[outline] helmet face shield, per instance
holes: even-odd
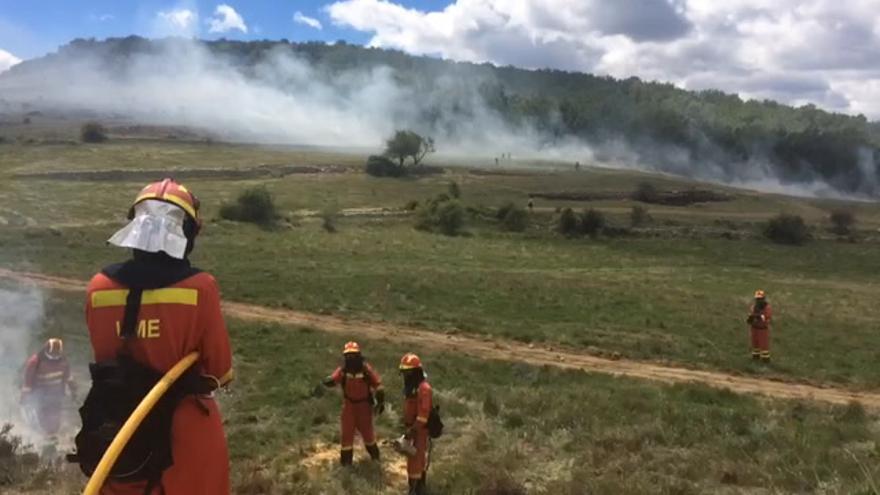
[[[109,239],[108,243],[121,247],[129,248],[153,253],[164,252],[174,258],[185,259],[188,240],[183,229],[186,212],[181,208],[171,203],[159,200],[148,199],[135,204],[133,219],[124,227],[118,231]]]
[[[61,339],[53,338],[48,340],[44,346],[44,354],[48,359],[52,360],[56,360],[61,358],[63,353],[63,343]]]

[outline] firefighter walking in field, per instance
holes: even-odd
[[[430,441],[428,427],[428,422],[433,406],[432,388],[428,382],[420,359],[416,354],[408,353],[402,357],[399,367],[404,383],[404,416],[405,436],[412,444],[415,450],[413,454],[407,457],[407,469],[410,495],[423,495],[425,491],[427,470],[429,465],[429,459]]]
[[[76,386],[71,375],[69,363],[64,354],[63,341],[58,338],[49,338],[41,350],[31,356],[27,361],[25,367],[20,399],[21,405],[28,419],[47,436],[53,436],[57,434],[61,426],[62,408],[66,392],[69,390],[71,397],[76,401]]]
[[[340,419],[341,425],[341,444],[340,463],[344,466],[351,465],[353,460],[353,449],[355,430],[359,433],[370,456],[375,462],[381,458],[374,432],[373,413],[382,414],[385,409],[385,394],[380,375],[365,361],[358,342],[347,342],[343,349],[344,363],[322,382],[326,387],[341,386],[343,398],[343,406]]]
[[[109,244],[132,249],[133,257],[124,263],[109,266],[93,277],[87,288],[86,319],[96,363],[92,365],[92,389],[82,410],[83,429],[76,439],[80,455],[89,450],[79,442],[85,435],[89,417],[106,418],[123,397],[106,399],[99,390],[103,383],[99,371],[123,361],[160,377],[189,353],[199,352],[198,359],[185,377],[188,384],[166,410],[167,419],[157,431],[149,430],[154,453],[171,453],[166,463],[147,479],[111,478],[101,490],[101,494],[125,495],[226,495],[230,493],[228,450],[219,408],[213,397],[213,392],[231,381],[233,375],[230,343],[221,309],[219,287],[214,277],[191,266],[188,259],[201,226],[198,199],[182,185],[168,179],[147,185],[137,196],[129,212],[130,223],[111,237]],[[152,463],[156,456],[146,458]],[[142,388],[143,383],[131,383]],[[164,442],[161,449],[156,442]]]
[[[770,362],[769,336],[772,313],[771,307],[763,290],[756,290],[754,297],[755,298],[746,322],[750,325],[752,357],[755,360],[760,360],[764,362]]]

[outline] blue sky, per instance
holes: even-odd
[[[0,48],[24,59],[40,56],[77,37],[91,37],[100,38],[133,34],[156,36],[164,33],[156,30],[155,19],[158,12],[168,12],[178,9],[188,9],[198,13],[201,27],[195,34],[201,38],[260,39],[274,39],[334,41],[340,39],[355,43],[366,43],[370,38],[369,34],[349,28],[334,25],[322,7],[333,2],[326,0],[256,0],[223,2],[202,0],[184,1],[66,0],[0,0]],[[244,19],[248,33],[235,29],[222,33],[210,33],[207,23],[219,4],[228,4]],[[427,10],[441,9],[450,2],[444,0],[408,0],[401,3]],[[318,20],[322,26],[320,30],[292,20],[296,12]]]
[[[719,89],[755,99],[772,99],[796,106],[813,104],[826,109],[880,119],[880,11],[875,0],[250,0],[150,0],[139,2],[115,0],[0,0],[0,72],[19,61],[44,54],[77,37],[101,38],[137,34],[149,37],[177,35],[207,38],[345,41],[464,61],[485,62],[529,68],[555,68],[625,78],[633,76],[672,83],[685,89]]]

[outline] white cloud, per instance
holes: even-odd
[[[461,60],[585,71],[622,77],[633,76],[668,81],[687,88],[714,87],[738,93],[747,98],[772,98],[793,104],[814,103],[825,108],[880,118],[880,73],[880,11],[877,0],[623,0],[457,0],[439,11],[423,11],[403,6],[399,0],[339,0],[325,8],[333,23],[373,34],[369,44]]]
[[[4,72],[14,65],[15,65],[21,62],[21,59],[8,52],[4,50],[0,49],[0,72]]]
[[[221,4],[216,7],[214,15],[209,21],[209,31],[212,33],[225,33],[234,30],[238,30],[243,33],[247,33],[248,29],[241,15],[232,7],[226,4]]]
[[[93,14],[89,16],[92,21],[102,22],[106,22],[115,19],[115,16],[111,14],[103,14],[97,15],[98,14]]]
[[[198,15],[195,11],[184,8],[180,8],[167,11],[161,11],[157,13],[158,29],[162,34],[191,34],[197,26]]]
[[[318,19],[307,16],[303,14],[298,10],[294,15],[293,19],[295,23],[306,25],[317,30],[321,30],[323,26]]]

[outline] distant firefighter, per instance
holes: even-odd
[[[360,433],[367,451],[373,460],[378,461],[380,454],[375,438],[373,418],[374,413],[381,414],[385,408],[385,395],[380,376],[364,358],[357,342],[347,342],[343,350],[343,364],[322,382],[327,388],[338,385],[342,388],[343,404],[340,421],[341,425],[341,447],[340,462],[343,466],[352,465],[355,430]]]
[[[531,197],[528,201],[527,206],[530,212],[532,212],[534,207],[534,202],[532,198]]]
[[[761,360],[768,363],[770,359],[769,341],[770,325],[772,317],[772,310],[770,305],[763,290],[756,290],[754,297],[754,303],[751,308],[750,314],[747,318],[747,322],[750,326],[751,338],[752,358],[756,360]]]
[[[64,355],[62,339],[50,338],[46,342],[41,350],[31,356],[25,365],[24,376],[20,399],[22,408],[29,420],[41,429],[47,436],[54,436],[60,430],[62,415],[62,407],[65,395],[68,390],[74,399],[76,395],[76,385],[71,376],[69,363]]]

